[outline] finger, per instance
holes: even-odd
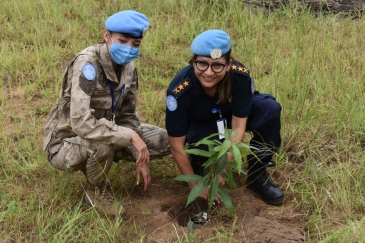
[[[146,173],[148,174],[144,175],[144,180],[145,184],[144,191],[146,191],[150,185],[151,181],[150,173]]]
[[[148,191],[147,190],[150,184],[150,179],[145,179],[144,191]]]
[[[150,154],[148,150],[148,148],[146,152],[147,152],[146,156],[147,156],[146,160],[147,158],[146,163],[149,164],[150,162]]]
[[[138,185],[140,181],[140,170],[138,165],[136,168],[136,184]]]
[[[138,156],[136,161],[136,165],[141,166],[139,165],[143,164],[143,156]]]
[[[222,200],[220,196],[218,194],[216,197],[217,202],[220,203],[222,202]]]

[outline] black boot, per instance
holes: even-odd
[[[256,164],[250,166],[246,183],[247,188],[254,192],[258,192],[264,202],[275,205],[282,204],[284,199],[284,195],[282,191],[278,185],[273,182],[267,173],[266,166],[261,164],[260,162],[256,162]]]

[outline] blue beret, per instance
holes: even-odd
[[[195,55],[204,56],[210,57],[214,59],[219,58],[230,50],[231,46],[230,40],[230,36],[226,32],[219,30],[214,29],[212,30],[208,30],[198,35],[193,41],[191,45],[191,50]]]
[[[143,14],[132,10],[124,10],[126,11],[121,11],[109,17],[105,22],[105,28],[110,31],[112,32],[116,32],[130,35],[134,37],[139,37],[139,38],[144,36],[147,29],[150,25],[150,24],[147,17]]]

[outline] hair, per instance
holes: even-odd
[[[222,80],[217,84],[217,88],[216,92],[217,92],[219,96],[217,103],[218,104],[222,103],[226,103],[229,99],[231,95],[231,75],[229,70],[228,70]],[[230,49],[221,57],[225,57],[225,58],[227,62],[230,60],[231,60],[231,49]],[[189,60],[189,64],[193,65],[195,60],[198,55],[194,54],[194,56]]]

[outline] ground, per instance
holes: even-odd
[[[228,242],[227,238],[231,237],[230,241],[237,242],[276,242],[285,243],[304,242],[304,223],[306,216],[302,214],[294,199],[294,195],[290,195],[286,193],[286,199],[283,205],[279,206],[271,206],[262,201],[258,195],[248,190],[244,186],[244,176],[235,176],[236,188],[227,189],[234,205],[234,213],[231,217],[222,205],[208,211],[208,222],[204,225],[194,230],[195,235],[194,242],[201,242],[211,239],[211,242]],[[194,203],[186,208],[185,206],[189,192],[189,188],[183,183],[168,179],[155,179],[146,193],[143,192],[143,185],[135,186],[130,193],[128,199],[124,202],[128,213],[125,217],[131,228],[135,223],[145,229],[146,238],[147,242],[175,242],[189,235],[189,230],[186,226],[188,216],[199,211]],[[279,175],[276,171],[272,176],[280,180]]]
[[[189,192],[189,188],[183,183],[173,180],[173,175],[178,173],[173,161],[170,157],[167,162],[151,162],[159,165],[150,166],[153,180],[147,192],[143,192],[143,181],[139,186],[134,186],[134,174],[129,172],[134,166],[120,167],[112,170],[111,181],[117,199],[123,200],[127,213],[125,217],[125,230],[123,238],[131,240],[140,239],[141,235],[146,235],[146,242],[176,242],[180,240],[184,241],[193,235],[195,243],[204,241],[215,242],[275,242],[285,243],[304,242],[305,221],[309,215],[303,214],[297,202],[298,195],[291,194],[286,188],[290,183],[290,179],[300,168],[301,164],[292,163],[289,168],[279,168],[273,173],[273,177],[283,190],[286,196],[284,203],[280,206],[272,206],[263,202],[258,195],[246,189],[244,185],[245,176],[235,176],[236,187],[232,189],[227,189],[232,200],[235,211],[231,217],[222,205],[208,211],[208,220],[206,224],[194,230],[194,234],[191,234],[186,226],[186,221],[192,213],[198,213],[196,205],[185,207]],[[15,129],[16,119],[22,119],[27,120],[23,102],[12,102],[8,110],[16,110],[20,112],[6,117],[7,135],[16,138],[19,131]],[[33,100],[26,105],[36,108],[42,115],[42,107],[46,106],[46,101],[41,102]],[[19,87],[13,98],[18,101],[25,90]],[[78,190],[75,196],[79,198],[83,198],[83,190]],[[137,225],[143,232],[134,231]],[[41,117],[41,124],[44,124],[45,115]],[[125,184],[123,190],[119,189],[121,184]]]

